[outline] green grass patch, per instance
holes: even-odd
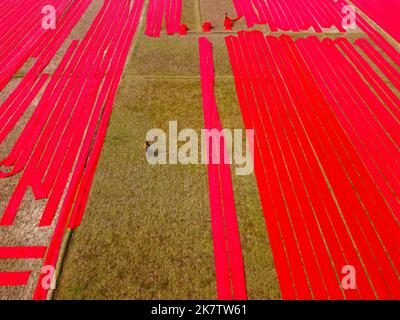
[[[152,39],[141,35],[127,65],[117,97],[83,223],[73,234],[64,264],[55,299],[216,299],[214,262],[208,194],[207,167],[203,165],[165,165],[151,166],[146,162],[143,145],[147,131],[154,128],[168,129],[168,121],[178,120],[178,129],[191,128],[199,131],[204,127],[201,102],[201,93],[198,69],[198,55],[197,36],[193,35],[181,38],[167,37]],[[243,177],[233,176],[235,197],[245,265],[249,297],[255,299],[280,298],[264,220],[254,175]],[[215,46],[214,54],[216,63],[216,95],[223,126],[230,128],[239,128],[243,126],[223,37],[214,34],[211,38]]]

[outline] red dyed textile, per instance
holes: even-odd
[[[203,25],[203,31],[206,32],[210,32],[212,28],[212,26],[210,22],[205,22]]]
[[[330,28],[334,26],[340,31],[344,32],[345,30],[342,26],[342,20],[343,16],[341,12],[344,5],[348,5],[345,0],[332,1],[308,0],[305,1],[289,0],[232,0],[238,16],[244,16],[248,27],[252,27],[256,24],[268,24],[271,31],[277,31],[278,29],[286,31],[294,31],[307,30],[312,27],[318,32],[322,32],[322,28]]]
[[[12,9],[3,8],[4,12],[3,20],[0,24],[0,29],[3,28],[0,37],[2,41],[0,45],[0,90],[4,88],[13,76],[25,63],[31,57],[35,57],[36,61],[26,74],[18,85],[0,107],[0,143],[5,140],[41,89],[46,86],[48,74],[40,74],[52,59],[73,28],[89,6],[92,0],[77,1],[65,0],[53,0],[51,1],[22,1],[15,3]],[[57,13],[57,28],[53,30],[44,30],[41,26],[41,19],[40,8],[45,5],[54,5]]]
[[[28,246],[24,247],[0,247],[0,259],[38,259],[43,257],[46,251],[46,247],[42,246],[41,247],[37,246]]]
[[[26,76],[36,78],[39,74],[53,58],[55,54],[92,1],[92,0],[75,1],[71,0],[40,0],[34,1],[31,0],[27,1],[19,1],[12,4],[11,8],[2,8],[0,26],[0,90],[2,90],[13,76],[25,63],[31,56],[36,57],[37,60]],[[41,13],[41,8],[46,5],[51,5],[56,8],[57,22],[56,30],[43,30],[41,21],[43,17]]]
[[[148,6],[146,20],[146,27],[145,34],[152,37],[159,37],[161,33],[161,29],[163,20],[164,18],[167,35],[171,35],[180,32],[181,23],[182,7],[182,0],[150,0]]]
[[[301,38],[295,41],[290,36],[266,37],[260,32],[240,32],[238,37],[227,37],[226,42],[234,75],[238,98],[246,129],[255,129],[255,173],[281,291],[283,299],[398,299],[400,295],[397,275],[400,269],[400,259],[398,239],[400,235],[398,194],[399,124],[395,121],[396,113],[387,112],[390,106],[399,107],[398,98],[366,64],[365,60],[354,52],[352,45],[344,39],[320,41],[317,37]],[[341,282],[343,277],[342,268],[348,265],[354,266],[357,276],[357,288],[343,290]],[[370,87],[375,87],[382,100],[377,98]],[[337,45],[343,46],[346,56],[338,50]]]
[[[224,138],[221,138],[220,145],[220,149],[214,146],[210,137],[206,142],[208,165],[208,174],[210,205],[211,220],[214,250],[217,294],[218,299],[228,300],[235,299],[247,299],[246,286],[242,253],[231,177],[230,165],[225,163],[226,154],[225,142]],[[202,90],[203,111],[205,128],[209,130],[216,129],[221,133],[222,127],[218,112],[214,94],[214,66],[212,50],[212,44],[207,39],[202,37],[199,41],[200,71]],[[219,163],[213,163],[212,159],[220,159]],[[214,152],[220,156],[215,158]]]
[[[40,100],[7,156],[0,160],[0,178],[5,179],[20,174],[16,179],[16,186],[1,215],[0,228],[13,225],[27,191],[31,189],[36,200],[43,199],[45,206],[39,221],[30,221],[34,225],[38,223],[41,228],[49,228],[55,222],[55,228],[49,245],[45,247],[8,247],[0,248],[0,259],[25,259],[44,258],[43,266],[55,266],[64,234],[66,229],[78,227],[82,219],[94,175],[104,141],[115,97],[132,41],[136,31],[142,11],[144,0],[123,0],[119,1],[105,0],[82,41],[72,40],[63,58],[52,75],[41,74],[47,58],[53,51],[57,51],[69,29],[79,18],[91,0],[75,1],[69,8],[72,12],[63,16],[66,20],[64,29],[61,19],[54,35],[57,39],[56,43],[51,42],[35,48],[39,57],[36,63],[20,83],[16,90],[10,94],[0,109],[0,124],[4,124],[0,130],[0,141],[5,138],[42,87],[45,88]],[[0,282],[4,285],[25,285],[30,273],[14,273],[6,272],[0,275]],[[45,299],[48,291],[40,285],[46,274],[41,274],[38,280],[34,299]],[[47,33],[45,39],[53,39]],[[46,58],[41,59],[42,53]]]
[[[340,32],[347,32],[344,24],[354,8],[351,4],[344,0],[332,1],[308,0],[304,1],[290,0],[233,0],[234,5],[239,16],[244,15],[248,27],[252,27],[256,24],[268,24],[270,31],[276,31],[280,30],[287,31],[304,31],[312,28],[317,32],[323,32],[323,29],[334,27]],[[399,6],[399,0],[383,0],[385,1],[372,0],[364,1],[359,0],[352,2],[355,4],[393,37],[398,40],[399,36],[398,10]],[[400,56],[399,51],[395,48],[379,33],[359,14],[355,14],[355,26],[359,28],[367,34],[396,64],[400,66]]]
[[[181,24],[179,31],[179,34],[182,35],[187,35],[188,26],[187,28],[186,24]]]
[[[353,0],[352,3],[354,3],[358,8],[375,22],[397,41],[400,42],[400,29],[399,16],[400,0],[367,0],[369,1],[361,0]]]
[[[0,286],[23,286],[27,285],[31,272],[32,271],[22,271],[20,272],[0,272]]]

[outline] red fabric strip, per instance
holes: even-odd
[[[44,246],[28,246],[26,247],[0,247],[0,259],[38,259],[43,258],[44,255],[46,251],[46,247]]]
[[[20,272],[0,272],[0,286],[23,286],[27,285],[31,272],[32,271],[22,271]]]
[[[241,32],[238,38],[227,37],[227,46],[234,74],[239,101],[246,127],[255,129],[256,136],[255,171],[269,235],[283,299],[290,298],[307,299],[307,290],[311,289],[311,297],[315,299],[325,299],[324,294],[331,299],[354,299],[395,298],[400,295],[399,289],[391,284],[395,282],[399,268],[399,246],[395,238],[400,233],[399,225],[385,199],[378,187],[384,182],[388,192],[396,186],[396,179],[387,179],[396,162],[395,153],[387,153],[380,162],[380,156],[398,140],[394,130],[396,126],[385,107],[372,94],[364,81],[331,40],[318,41],[315,37],[293,41],[289,36],[263,38],[260,32]],[[341,290],[341,268],[347,264],[353,265],[357,271],[357,288],[353,290]],[[372,81],[379,92],[386,95],[386,101],[395,101],[395,97],[361,62],[357,61],[368,81]],[[389,134],[394,138],[383,143],[372,138],[382,139]],[[380,173],[381,169],[389,170],[383,179]],[[383,148],[380,152],[372,151],[378,146]],[[361,107],[365,98],[370,102]],[[276,218],[269,213],[274,208]],[[370,169],[376,182],[371,178]]]
[[[210,204],[214,250],[216,274],[217,294],[219,299],[247,299],[242,252],[236,214],[232,183],[231,179],[230,166],[224,163],[226,152],[223,138],[222,137],[219,151],[215,149],[208,139],[206,142],[208,153],[208,172]],[[214,67],[212,51],[212,44],[205,38],[199,38],[200,72],[202,83],[203,111],[204,115],[205,129],[217,129],[219,133],[222,129],[214,94]],[[215,152],[219,153],[220,164],[211,163]]]

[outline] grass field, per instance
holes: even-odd
[[[171,37],[152,39],[140,34],[135,48],[125,71],[111,120],[84,221],[78,232],[73,234],[63,267],[60,284],[55,297],[59,299],[189,299],[205,299],[216,298],[213,251],[208,197],[207,168],[202,165],[165,165],[152,167],[148,164],[142,147],[148,130],[154,128],[168,129],[168,121],[177,120],[179,129],[188,128],[199,130],[204,127],[201,103],[201,94],[198,70],[197,35],[191,35],[183,38]],[[253,298],[280,298],[254,176],[234,176],[234,184],[249,294]],[[216,96],[224,127],[239,128],[243,126],[226,52],[222,36],[214,36],[217,70]]]

